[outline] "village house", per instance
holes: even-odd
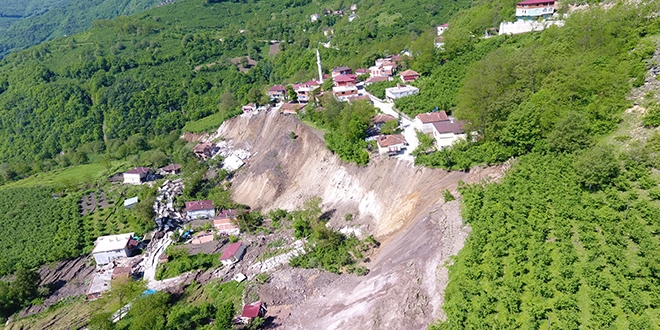
[[[245,253],[246,249],[245,244],[244,246],[242,242],[230,243],[223,253],[220,258],[221,263],[225,266],[229,266],[240,261]]]
[[[270,97],[271,100],[275,100],[282,101],[286,98],[286,87],[282,85],[277,85],[270,87],[266,94]]]
[[[354,103],[360,101],[366,101],[372,104],[373,104],[373,101],[369,95],[363,94],[365,95],[355,95],[351,97],[350,97],[346,100],[350,103]]]
[[[305,106],[305,104],[291,103],[286,103],[281,106],[280,111],[283,114],[295,114]]]
[[[370,77],[392,77],[396,71],[397,65],[396,61],[394,57],[388,57],[384,58],[380,58],[375,61],[375,65],[369,68],[370,73]]]
[[[138,203],[138,196],[134,196],[136,197],[129,198],[125,200],[124,201],[124,205],[125,209],[129,209]]]
[[[357,11],[357,4],[352,4],[350,8],[350,10],[354,12]]]
[[[310,16],[311,22],[315,22],[319,20],[318,19],[320,18],[320,15],[318,14],[313,14],[311,15]]]
[[[517,3],[516,8],[516,18],[519,20],[536,20],[539,18],[548,19],[554,14],[555,10],[555,6],[556,2],[553,0],[527,0],[522,2]]]
[[[353,13],[349,15],[348,18],[349,23],[353,21],[354,20],[359,17],[357,14]]]
[[[257,105],[254,103],[249,103],[249,104],[242,106],[242,111],[245,113],[256,112],[257,110]]]
[[[391,101],[404,97],[412,95],[419,93],[419,89],[417,87],[411,86],[407,86],[397,85],[399,86],[388,88],[386,88],[386,99],[390,101]]]
[[[359,68],[355,70],[355,75],[358,76],[366,74],[370,73],[368,69],[360,68]]]
[[[365,81],[365,85],[369,85],[373,83],[388,81],[392,80],[392,78],[388,76],[374,76],[376,77],[371,76]]]
[[[447,115],[445,111],[439,111],[437,112],[423,113],[416,116],[414,120],[414,124],[415,128],[423,133],[427,134],[432,133],[434,129],[433,126],[434,123],[441,122],[449,121],[449,117]]]
[[[166,166],[159,169],[160,174],[163,175],[177,175],[181,173],[182,166],[179,164],[170,164]]]
[[[352,74],[352,69],[348,67],[344,66],[339,66],[341,67],[337,67],[332,70],[331,73],[333,79],[336,77],[341,75]]]
[[[401,79],[403,82],[404,83],[412,82],[418,79],[421,76],[416,71],[410,70],[406,70],[400,74]]]
[[[380,154],[385,154],[394,155],[398,153],[402,150],[406,148],[407,144],[408,144],[405,138],[402,134],[395,134],[391,135],[380,135],[377,139],[378,149]]]
[[[266,304],[258,300],[257,302],[250,304],[244,306],[240,318],[243,324],[250,324],[255,318],[259,317],[263,317],[267,314]]]
[[[235,223],[237,212],[234,210],[223,210],[212,220],[212,224],[218,234],[231,235],[236,235],[240,234],[240,229]]]
[[[215,146],[213,143],[209,142],[201,142],[203,143],[198,143],[193,149],[193,153],[199,158],[204,160],[210,157],[212,157],[215,150]]]
[[[384,123],[392,121],[396,121],[399,122],[397,118],[391,115],[387,114],[380,114],[372,118],[372,122],[374,125],[374,127],[380,130],[380,129]]]
[[[125,233],[125,234],[102,236],[97,238],[92,254],[95,260],[98,265],[104,265],[110,263],[113,259],[129,257],[133,248],[137,245],[137,241],[133,239],[134,233]]]
[[[148,176],[150,175],[152,170],[146,167],[137,167],[135,168],[123,173],[123,183],[128,184],[133,184],[138,185],[148,180]]]
[[[446,23],[439,26],[437,26],[437,36],[441,36],[447,29],[449,25]]]
[[[452,118],[448,118],[451,119],[447,121],[435,122],[432,124],[433,128],[432,134],[436,141],[436,144],[439,149],[444,148],[450,146],[457,141],[461,139],[465,139],[466,135],[463,130],[463,126],[464,122],[460,121],[456,121]]]
[[[314,81],[309,81],[309,82],[298,84],[294,84],[293,87],[297,94],[297,101],[303,103],[308,103],[311,99],[313,95],[313,91],[314,91],[320,87],[318,83]]]
[[[356,85],[356,76],[352,74],[346,74],[333,77],[335,87],[333,87],[333,93],[336,98],[342,101],[346,101],[350,97],[358,95],[358,89]]]
[[[191,220],[198,219],[204,219],[213,218],[215,215],[215,208],[212,200],[203,200],[201,201],[195,201],[185,202],[185,206],[187,214],[187,218]]]

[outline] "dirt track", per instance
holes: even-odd
[[[241,117],[224,124],[219,131],[225,139],[230,140],[239,148],[250,149],[253,155],[247,164],[236,176],[232,186],[233,196],[237,202],[265,209],[280,208],[293,209],[312,196],[322,196],[324,209],[332,217],[328,225],[337,228],[352,227],[364,236],[372,234],[383,243],[374,260],[366,265],[372,271],[366,276],[336,275],[318,271],[286,268],[278,270],[260,291],[261,298],[272,306],[270,315],[275,314],[274,325],[284,329],[419,329],[427,327],[430,322],[443,316],[441,307],[448,276],[444,264],[462,247],[469,228],[463,226],[458,200],[445,204],[442,198],[444,188],[455,192],[459,181],[474,182],[502,177],[503,167],[477,168],[467,173],[415,167],[407,162],[377,157],[365,168],[344,163],[326,149],[322,139],[295,118],[273,113],[263,114]],[[356,216],[350,223],[344,219],[346,212]],[[294,140],[289,137],[291,131],[299,137]]]

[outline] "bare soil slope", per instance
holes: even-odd
[[[333,216],[330,225],[334,227],[342,227],[348,224],[344,219],[345,213],[352,213],[367,232],[381,238],[395,232],[421,216],[426,209],[440,200],[444,189],[455,190],[460,180],[471,182],[500,176],[501,170],[496,168],[484,169],[476,168],[468,173],[416,167],[408,162],[384,158],[374,158],[368,166],[361,167],[343,162],[326,148],[323,140],[296,118],[271,112],[236,118],[223,124],[218,131],[226,140],[233,140],[234,147],[249,149],[253,155],[235,177],[233,185],[233,198],[238,202],[257,208],[275,208],[294,209],[311,196],[321,196],[325,210],[329,210]],[[299,137],[292,139],[290,135],[292,131]]]
[[[476,168],[467,173],[415,167],[408,162],[376,157],[368,166],[360,167],[342,162],[326,148],[322,138],[295,118],[271,112],[237,118],[223,124],[217,132],[236,147],[250,150],[253,154],[246,166],[237,173],[232,186],[234,199],[238,202],[262,209],[280,208],[294,209],[311,196],[322,196],[324,209],[331,217],[329,225],[336,228],[357,227],[362,236],[372,234],[383,243],[368,267],[371,271],[367,276],[357,277],[352,275],[326,276],[323,272],[287,268],[278,270],[260,291],[261,298],[271,305],[270,315],[276,314],[273,324],[286,329],[424,329],[432,320],[443,317],[441,306],[447,281],[447,270],[444,266],[461,248],[469,230],[461,221],[459,201],[444,203],[442,193],[444,189],[455,190],[460,180],[470,183],[502,177],[505,167]],[[348,222],[344,219],[346,212],[355,215],[355,220]],[[290,132],[298,136],[294,140]]]

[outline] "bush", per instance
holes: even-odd
[[[455,200],[455,198],[448,189],[446,189],[443,191],[443,195],[445,202],[446,203]]]

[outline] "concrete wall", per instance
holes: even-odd
[[[440,148],[448,147],[455,143],[457,141],[466,138],[466,134],[443,133],[442,134],[435,132],[434,135],[434,139],[435,137],[437,147]]]
[[[113,259],[125,257],[129,256],[128,255],[128,251],[125,247],[124,249],[110,251],[100,252],[94,253],[94,257],[97,264],[102,265],[110,263]]]
[[[519,20],[515,22],[501,22],[499,30],[499,35],[508,34],[518,34],[530,32],[535,31],[541,31],[553,25],[560,27],[564,25],[564,21],[545,21],[541,22],[535,21],[527,21]]]
[[[142,178],[140,175],[141,174],[134,174],[124,173],[123,176],[125,185],[126,184],[141,184],[143,176]]]

